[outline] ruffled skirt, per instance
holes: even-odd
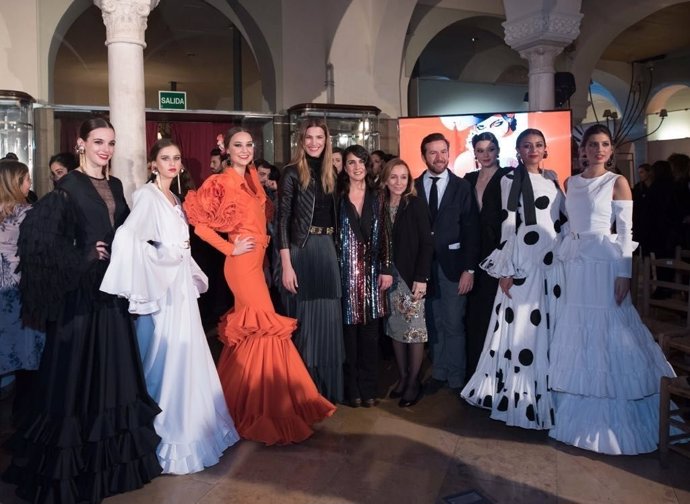
[[[616,262],[620,256],[607,236],[590,235],[579,239],[570,237],[565,240],[560,252],[566,263],[566,281],[565,304],[556,324],[550,354],[550,374],[556,410],[556,425],[550,432],[551,437],[571,445],[601,453],[614,454],[635,454],[655,451],[658,440],[658,407],[660,380],[661,376],[676,376],[633,306],[629,294],[619,306],[614,300],[614,284],[616,276]]]
[[[156,456],[156,448],[160,440],[153,428],[154,417],[161,411],[147,393],[133,327],[124,300],[112,298],[98,302],[92,311],[84,312],[82,298],[76,293],[67,299],[62,318],[48,327],[45,347],[35,387],[31,393],[32,410],[27,414],[27,420],[7,443],[13,453],[11,464],[4,475],[5,480],[18,485],[17,494],[26,500],[39,503],[97,503],[109,496],[141,487],[162,472]]]
[[[306,439],[313,434],[312,425],[333,414],[336,408],[319,393],[292,340],[297,321],[274,312],[262,270],[263,250],[226,258],[225,273],[236,300],[236,306],[221,319],[218,332],[220,340],[225,344],[218,365],[218,371],[229,410],[241,437],[270,445],[296,443]]]

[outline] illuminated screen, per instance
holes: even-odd
[[[454,173],[460,176],[477,169],[471,142],[473,136],[479,133],[492,132],[499,139],[500,151],[499,164],[504,167],[517,166],[515,143],[520,132],[528,128],[535,128],[542,131],[546,139],[548,156],[543,163],[543,167],[557,172],[559,181],[565,180],[571,174],[571,111],[560,111],[506,113],[408,118],[399,118],[400,146],[400,157],[410,165],[414,177],[419,176],[426,167],[421,156],[421,142],[426,135],[437,132],[442,133],[450,143],[450,157],[449,166]]]

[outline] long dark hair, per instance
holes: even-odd
[[[374,188],[375,186],[372,170],[372,162],[371,157],[367,150],[362,145],[351,145],[344,150],[343,155],[343,170],[338,174],[337,183],[338,190],[341,195],[345,195],[349,194],[350,186],[350,179],[346,170],[347,158],[350,153],[364,162],[366,170],[365,183],[367,189]]]
[[[580,147],[583,151],[586,147],[587,143],[592,136],[596,134],[603,134],[607,136],[612,147],[612,153],[610,158],[606,162],[606,166],[609,167],[613,166],[614,161],[615,151],[613,139],[610,129],[606,126],[602,124],[595,124],[587,128],[584,133],[581,140]]]

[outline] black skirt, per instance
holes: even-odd
[[[304,247],[290,247],[291,261],[297,277],[298,291],[296,295],[285,293],[284,303],[288,316],[298,319],[298,328],[293,337],[294,342],[320,393],[331,402],[343,402],[343,373],[344,351],[340,276],[335,247],[332,237],[328,235],[310,235]]]
[[[11,464],[2,478],[17,485],[17,495],[33,503],[97,503],[109,496],[139,488],[162,472],[156,456],[156,449],[160,439],[153,429],[153,419],[161,411],[147,393],[132,321],[127,311],[127,301],[103,294],[95,300],[78,289],[67,298],[59,319],[46,325],[46,343],[35,386],[30,395],[31,410],[18,430],[7,443],[13,454]]]

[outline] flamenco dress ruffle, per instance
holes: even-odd
[[[674,376],[674,372],[638,315],[628,295],[619,306],[614,301],[612,290],[623,251],[615,241],[616,235],[590,234],[573,234],[565,239],[558,253],[566,266],[566,302],[558,319],[550,354],[550,373],[556,412],[556,424],[549,433],[550,437],[577,447],[601,453],[631,455],[656,451],[658,438],[659,389],[661,376]]]
[[[31,407],[22,423],[6,444],[12,453],[11,463],[3,475],[4,480],[17,485],[16,495],[31,502],[52,504],[97,503],[109,496],[141,487],[162,472],[156,457],[156,447],[160,440],[153,428],[154,417],[161,411],[148,394],[144,381],[135,334],[125,301],[97,291],[107,264],[102,261],[86,261],[75,254],[74,237],[69,233],[76,226],[66,199],[54,191],[38,202],[22,224],[19,245],[22,273],[21,286],[25,320],[40,325],[46,321],[46,344],[34,387],[30,393]]]
[[[312,425],[333,414],[335,407],[319,394],[300,356],[291,340],[296,324],[295,320],[275,313],[259,311],[246,306],[236,311],[232,310],[222,318],[219,328],[220,337],[225,344],[219,363],[219,373],[229,408],[241,437],[262,442],[268,445],[302,442],[313,434]]]

